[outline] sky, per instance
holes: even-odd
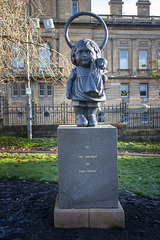
[[[108,5],[109,1],[110,0],[92,0],[92,12],[99,14],[110,14],[110,6]],[[123,5],[123,15],[137,15],[137,8],[136,3],[139,1],[137,0],[123,0],[124,4]],[[150,0],[151,4],[150,7],[150,15],[155,16],[160,16],[160,0]]]

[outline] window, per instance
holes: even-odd
[[[26,97],[26,85],[24,84],[19,85],[17,84],[13,84],[12,87],[12,96],[15,97],[20,97],[18,96],[22,97]]]
[[[21,97],[25,97],[26,95],[26,86],[27,85],[24,84],[20,85],[20,95]]]
[[[148,112],[144,112],[143,114],[142,112],[142,123],[144,124],[148,124],[149,117]]]
[[[17,45],[15,43],[13,50],[13,68],[24,68],[24,55],[23,46]]]
[[[47,85],[47,97],[51,97],[52,95],[52,85]]]
[[[45,95],[45,85],[43,84],[39,84],[39,97],[44,97]]]
[[[139,51],[139,69],[147,69],[147,51]]]
[[[147,84],[140,84],[140,97],[147,97]]]
[[[128,51],[126,50],[120,50],[120,69],[128,69]]]
[[[39,47],[39,53],[40,59],[39,57],[40,61],[40,68],[48,68],[50,65],[50,48],[48,44],[41,44],[43,45]]]
[[[48,97],[52,97],[52,85],[51,84],[45,85],[47,84],[39,84],[39,97],[43,97],[47,96]]]
[[[78,1],[72,1],[72,15],[76,14],[77,12],[78,14]]]
[[[18,85],[17,84],[13,84],[12,89],[13,98],[14,97],[18,97],[19,95],[18,89]]]
[[[128,97],[128,84],[121,84],[121,97]]]
[[[160,51],[158,51],[158,69],[160,69]]]

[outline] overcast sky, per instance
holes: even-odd
[[[92,12],[99,14],[110,14],[110,8],[108,4],[109,2],[109,0],[92,0]],[[124,15],[137,15],[137,9],[136,2],[138,2],[138,0],[123,0],[124,4],[123,5],[123,10],[122,10]],[[156,16],[160,16],[160,0],[150,0],[151,3],[150,8],[150,15]]]

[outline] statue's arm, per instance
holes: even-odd
[[[107,82],[108,78],[105,74],[102,74],[102,77],[103,83]]]
[[[74,69],[72,69],[71,73],[67,81],[66,88],[66,95],[68,99],[71,99],[72,94],[72,90],[73,82],[76,78],[76,70]]]

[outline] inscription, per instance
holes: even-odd
[[[93,155],[89,155],[81,156],[83,155],[78,155],[78,158],[81,159],[85,158],[86,160],[86,158],[89,159],[95,159],[99,156]]]
[[[79,170],[79,173],[83,173],[87,171],[84,170]]]
[[[86,150],[87,149],[91,148],[89,146],[85,146]]]
[[[90,168],[91,168],[89,160],[93,160],[98,158],[98,156],[96,155],[78,155],[78,159],[82,159],[87,160],[89,161],[83,162],[84,166],[86,166],[86,168],[88,168],[90,165]],[[81,167],[83,168],[78,170],[80,174],[81,173],[96,173],[96,170],[95,169],[85,169],[85,167]],[[89,149],[91,147],[87,145],[86,144],[85,149]]]
[[[89,166],[91,164],[88,162],[84,164],[87,166]]]
[[[98,157],[95,155],[85,155],[84,158],[93,158],[94,159]]]
[[[79,170],[79,173],[96,173],[96,170]]]

